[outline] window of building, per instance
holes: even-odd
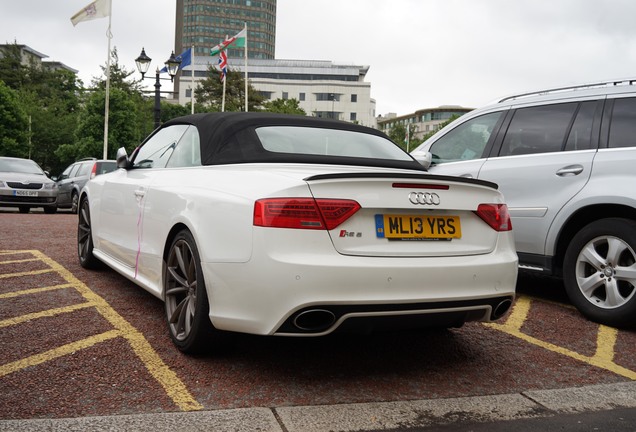
[[[285,100],[289,99],[289,97],[288,92],[283,92],[282,95],[282,99]]]
[[[299,93],[299,101],[305,101],[305,93]]]
[[[350,114],[350,121],[357,121],[357,113],[353,112],[351,113]]]
[[[357,94],[351,94],[351,101],[352,103],[356,103],[357,101]]]
[[[340,100],[340,96],[339,94],[331,93],[317,93],[315,94],[317,102],[318,101],[338,101]]]
[[[188,99],[189,98],[192,96],[192,89],[186,89],[185,95]]]

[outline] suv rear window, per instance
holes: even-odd
[[[636,122],[633,120],[636,119],[636,98],[626,98],[622,99],[616,99],[614,103],[609,139],[609,148],[630,147],[636,146]]]
[[[563,104],[548,105],[518,109],[510,123],[499,155],[504,156],[554,152],[561,151],[567,132],[579,103],[567,103]]]

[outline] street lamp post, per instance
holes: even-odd
[[[161,122],[160,87],[161,89],[160,76],[160,71],[157,66],[154,87],[155,87],[154,106],[154,127],[156,128],[160,126]],[[135,60],[138,70],[142,74],[142,79],[146,79],[145,75],[149,68],[151,60],[146,54],[143,47],[140,56]],[[181,60],[176,59],[173,51],[169,59],[165,63],[166,68],[170,77],[171,82],[172,82],[180,66]]]

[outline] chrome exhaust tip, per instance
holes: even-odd
[[[512,300],[510,299],[506,299],[498,304],[493,311],[491,317],[492,320],[496,320],[502,317],[503,316],[508,312],[512,305]]]
[[[294,318],[293,322],[294,326],[303,331],[310,332],[319,332],[327,329],[335,323],[336,318],[334,314],[330,311],[322,309],[311,309],[300,313]]]

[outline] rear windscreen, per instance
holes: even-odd
[[[267,126],[257,128],[256,132],[264,149],[270,152],[289,154],[319,155],[324,156],[362,158],[385,159],[397,161],[413,161],[410,156],[391,141],[379,136],[358,132],[334,129],[290,126]]]

